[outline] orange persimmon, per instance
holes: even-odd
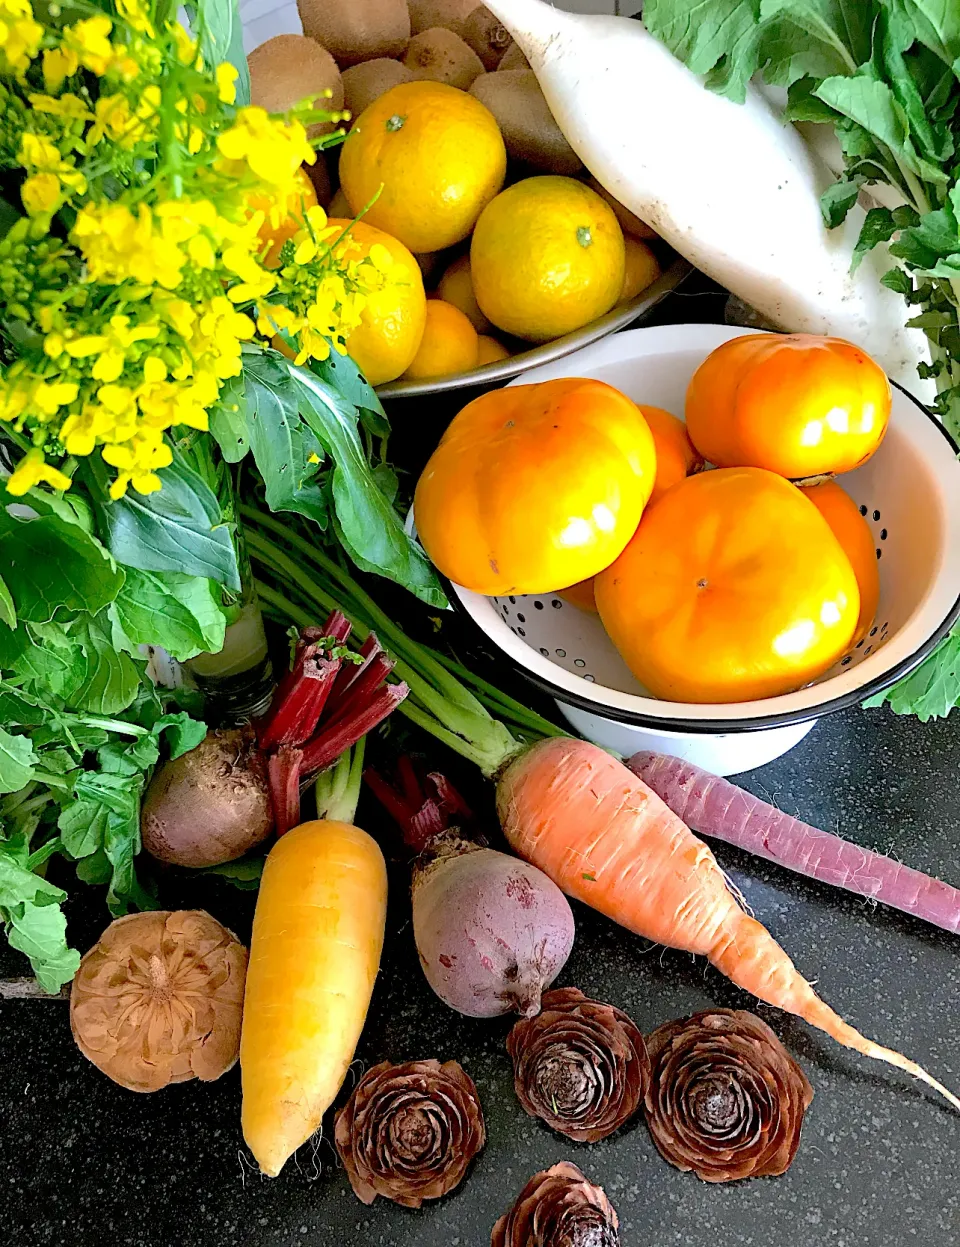
[[[451,423],[417,483],[414,517],[421,542],[436,566],[456,583],[481,594],[500,595],[550,592],[594,575],[620,555],[636,528],[655,481],[654,439],[640,409],[624,394],[601,381],[579,378],[563,378],[535,385],[515,386],[484,394],[466,406]]]
[[[804,494],[778,474],[746,466],[700,473],[679,483],[646,513],[622,556],[595,579],[596,602],[605,627],[632,672],[656,697],[695,703],[738,702],[779,695],[799,688],[827,670],[848,648],[857,624],[860,594],[851,564],[826,520]]]
[[[652,506],[667,490],[690,474],[700,471],[704,465],[703,460],[690,441],[684,422],[663,409],[643,404],[641,410],[653,436],[656,456],[656,468],[654,485],[646,506]],[[562,590],[561,597],[580,609],[596,613],[596,605],[592,577]]]
[[[891,387],[883,371],[864,351],[841,339],[803,334],[770,334],[746,334],[721,345],[698,367],[688,387],[685,412],[689,437],[705,459],[719,467],[751,466],[765,468],[793,480],[849,471],[865,463],[877,449],[887,428],[891,406]]]
[[[860,598],[859,618],[853,640],[854,645],[867,635],[876,615],[880,591],[879,571],[873,534],[856,504],[839,485],[831,480],[804,488],[803,492],[823,515],[850,561],[858,583]]]

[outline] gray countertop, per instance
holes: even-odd
[[[358,1057],[364,1067],[383,1059],[457,1058],[477,1082],[488,1125],[488,1143],[457,1192],[417,1214],[380,1201],[368,1209],[354,1199],[327,1137],[302,1150],[277,1180],[262,1179],[250,1167],[239,1132],[239,1075],[236,1068],[215,1084],[188,1083],[148,1097],[122,1091],[86,1062],[74,1047],[63,1002],[15,1002],[0,1006],[0,1173],[3,1225],[8,1241],[36,1247],[109,1243],[145,1247],[267,1247],[487,1247],[491,1227],[535,1170],[570,1158],[605,1187],[620,1212],[623,1247],[896,1247],[911,1243],[947,1247],[960,1243],[960,1117],[908,1077],[838,1047],[800,1022],[763,1006],[759,1009],[803,1066],[816,1091],[795,1164],[785,1176],[712,1187],[671,1168],[657,1154],[641,1120],[596,1146],[571,1144],[525,1116],[515,1098],[504,1042],[508,1021],[474,1022],[449,1012],[428,990],[415,961],[402,874],[397,870],[384,963]],[[960,1088],[960,939],[720,847],[718,856],[757,913],[831,1004],[861,1031],[912,1056],[953,1089]],[[883,712],[856,711],[823,722],[787,757],[742,779],[745,785],[791,812],[958,883],[960,719],[924,725]],[[700,960],[647,945],[578,906],[576,948],[559,981],[626,1008],[642,1029],[713,1004],[751,1008],[751,1002]],[[246,937],[252,897],[192,882],[165,903],[205,906]],[[84,948],[103,923],[102,911],[85,899],[70,903],[71,930]]]

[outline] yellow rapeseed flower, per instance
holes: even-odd
[[[171,22],[168,28],[173,39],[178,60],[184,65],[191,66],[195,64],[198,58],[198,44],[179,22]]]
[[[217,145],[221,155],[229,161],[245,161],[251,171],[264,181],[294,193],[293,176],[302,163],[315,163],[316,154],[308,141],[305,128],[298,121],[286,122],[275,120],[262,108],[250,106],[239,109],[235,125],[218,136]]]
[[[27,178],[21,188],[21,198],[25,211],[32,216],[42,213],[51,214],[59,207],[61,195],[61,185],[58,177],[51,173],[38,173]]]
[[[85,19],[65,28],[63,34],[62,46],[75,52],[80,63],[98,76],[105,74],[114,57],[114,50],[109,40],[109,36],[113,28],[111,20],[105,16],[98,16]]]
[[[79,68],[79,56],[75,49],[61,46],[57,48],[47,49],[43,52],[42,64],[44,83],[48,91],[54,91],[58,90],[66,78],[76,73]]]
[[[31,93],[28,97],[30,104],[36,111],[70,120],[90,120],[93,116],[85,102],[75,95],[68,92],[59,97],[38,93]]]
[[[95,123],[86,134],[86,140],[89,146],[94,146],[106,137],[126,149],[132,148],[144,135],[146,128],[136,113],[132,110],[128,99],[122,94],[99,96],[95,106]]]
[[[117,9],[120,14],[134,30],[145,35],[151,39],[155,37],[155,31],[150,21],[146,7],[141,0],[116,0]]]
[[[39,484],[45,483],[57,490],[68,490],[72,479],[46,462],[43,450],[36,448],[28,450],[6,482],[6,489],[9,494],[20,497]]]
[[[236,88],[235,83],[239,76],[238,72],[235,66],[228,62],[223,62],[216,67],[215,74],[218,90],[218,95],[220,102],[233,105],[236,101]]]
[[[37,53],[44,34],[44,28],[33,19],[33,12],[28,0],[0,0],[0,64],[22,81],[32,59]]]

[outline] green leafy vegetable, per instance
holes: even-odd
[[[236,90],[236,101],[239,106],[250,103],[250,86],[249,73],[243,47],[242,24],[235,0],[193,0],[186,8],[191,27],[199,38],[201,51],[205,62],[214,66],[224,61],[231,63],[237,71]]]
[[[33,776],[37,759],[31,742],[28,738],[13,735],[0,726],[0,793],[16,792],[30,782]]]
[[[916,670],[895,685],[864,702],[865,708],[873,708],[888,704],[895,713],[915,715],[922,721],[946,716],[960,701],[960,625],[951,632]]]
[[[133,645],[156,644],[161,636],[163,646],[176,660],[185,661],[202,652],[217,653],[223,646],[226,618],[221,607],[219,594],[210,580],[171,572],[162,575],[127,568],[124,584],[110,608],[110,620],[116,622]]]
[[[163,488],[151,494],[141,495],[130,489],[122,499],[104,505],[104,516],[109,538],[110,551],[119,563],[144,571],[174,572],[213,579],[238,592],[241,586],[237,557],[231,531],[225,522],[216,495],[204,479],[187,464],[181,454],[175,454],[173,464],[158,472]]]

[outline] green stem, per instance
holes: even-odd
[[[150,734],[148,729],[139,725],[110,718],[104,718],[93,716],[78,716],[75,721],[86,726],[98,728],[110,732],[137,737],[142,737]]]
[[[361,789],[365,743],[365,738],[361,738],[352,748],[345,751],[334,765],[317,778],[315,788],[318,818],[349,823],[354,823]]]

